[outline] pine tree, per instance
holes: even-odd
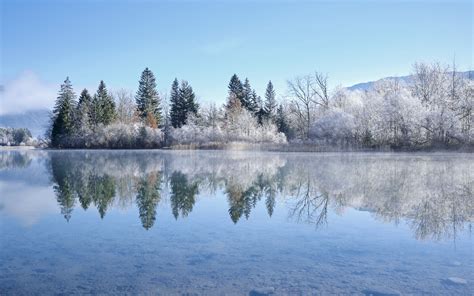
[[[86,132],[90,130],[91,119],[90,116],[92,105],[92,98],[89,93],[87,89],[83,89],[80,95],[76,111],[76,132],[81,133]]]
[[[265,94],[265,107],[264,105],[266,115],[270,120],[274,120],[276,115],[277,103],[275,97],[275,91],[273,85],[271,81],[269,81],[267,85],[267,86]]]
[[[157,92],[156,87],[156,82],[155,77],[151,70],[147,68],[142,72],[136,97],[137,108],[140,118],[146,122],[150,123],[150,119],[153,118],[156,125],[160,125],[161,121],[161,112],[160,99]]]
[[[68,136],[72,135],[74,128],[74,117],[76,105],[75,96],[69,77],[68,76],[62,85],[61,85],[58,97],[57,97],[54,109],[53,110],[51,133],[50,138],[52,147],[60,147],[64,145],[64,138]]]

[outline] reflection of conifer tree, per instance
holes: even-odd
[[[198,184],[196,183],[189,184],[187,177],[183,173],[179,172],[174,172],[172,175],[170,180],[172,193],[170,197],[173,215],[177,219],[180,212],[182,217],[186,216],[191,212],[195,202],[195,196],[198,192]]]
[[[107,175],[99,176],[94,175],[89,178],[90,187],[89,191],[92,196],[92,199],[98,210],[101,218],[105,216],[108,206],[112,204],[115,196],[115,180],[111,177]]]
[[[54,192],[55,190],[57,200],[61,210],[61,213],[69,223],[75,203],[75,199],[73,190],[68,179],[66,177],[58,183],[58,184],[54,186]]]
[[[256,188],[257,187],[251,186],[248,190],[244,191],[242,198],[244,210],[244,214],[247,220],[249,218],[252,208],[254,208],[255,207],[260,195]]]
[[[84,210],[87,210],[90,205],[92,201],[92,198],[90,192],[89,178],[88,176],[84,174],[85,173],[81,171],[79,172],[79,176],[77,179],[76,190],[80,204]]]
[[[156,218],[156,208],[161,198],[160,193],[161,178],[161,174],[157,173],[151,173],[140,180],[137,185],[138,189],[136,200],[139,211],[139,214],[143,227],[148,230],[152,227]]]
[[[271,217],[273,213],[276,202],[276,191],[273,187],[269,187],[266,193],[266,198],[265,202],[268,214]]]
[[[230,203],[229,212],[232,221],[235,223],[240,219],[244,212],[245,203],[243,197],[243,193],[240,187],[238,186],[232,185],[228,185],[226,186],[226,190],[225,192],[228,197],[229,205]]]
[[[64,216],[67,221],[69,221],[71,217],[75,202],[75,197],[73,188],[72,183],[72,177],[71,172],[67,170],[68,163],[63,161],[64,159],[59,155],[53,154],[51,158],[51,169],[53,182],[57,183],[53,187],[56,194],[56,198],[61,210],[61,214]]]

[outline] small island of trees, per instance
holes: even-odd
[[[389,78],[375,82],[372,87],[365,89],[353,89],[338,87],[330,89],[327,75],[317,72],[289,80],[285,95],[277,101],[276,92],[270,80],[267,85],[263,100],[252,87],[248,79],[241,80],[235,73],[230,79],[226,103],[220,107],[212,103],[205,106],[198,104],[193,88],[186,80],[173,79],[170,94],[158,94],[156,79],[152,71],[147,68],[142,72],[136,94],[123,90],[112,93],[108,91],[105,82],[101,80],[97,90],[92,96],[86,88],[77,97],[68,77],[62,84],[53,111],[50,127],[47,134],[51,148],[87,148],[130,149],[174,147],[203,148],[222,148],[232,144],[261,145],[282,149],[304,147],[331,147],[339,149],[382,149],[472,148],[474,144],[473,122],[474,84],[472,77],[456,71],[455,67],[442,66],[438,63],[428,64],[416,63],[410,79]]]

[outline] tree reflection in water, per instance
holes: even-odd
[[[185,218],[193,211],[198,195],[208,196],[224,194],[228,202],[228,211],[231,221],[237,223],[242,217],[249,218],[254,208],[262,202],[271,218],[277,205],[282,205],[281,210],[287,211],[290,218],[302,223],[311,223],[318,227],[327,224],[329,212],[342,213],[346,207],[368,210],[377,219],[393,223],[407,221],[416,238],[437,240],[454,237],[471,224],[474,214],[473,188],[474,184],[474,161],[471,155],[449,155],[329,154],[296,154],[225,152],[140,152],[123,151],[103,152],[77,152],[51,152],[47,154],[49,169],[57,201],[66,220],[70,220],[75,206],[80,205],[85,211],[94,205],[102,218],[111,207],[128,207],[135,203],[139,210],[139,217],[145,229],[150,229],[155,224],[157,207],[162,201],[170,202],[172,216]],[[2,155],[0,167],[7,168],[26,165],[28,158],[13,153]]]

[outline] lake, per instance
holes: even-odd
[[[472,224],[474,216],[474,155],[451,153],[418,154],[362,153],[286,153],[223,151],[0,151],[0,295],[48,294],[73,294],[298,295],[325,294],[394,295],[407,294],[470,295],[474,292]]]

